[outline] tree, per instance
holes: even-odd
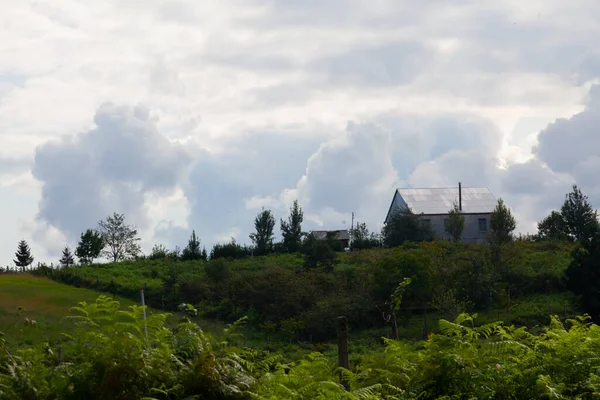
[[[80,259],[81,263],[87,264],[91,264],[93,260],[99,257],[104,247],[104,243],[100,234],[94,230],[88,229],[86,232],[81,234],[79,243],[75,251],[75,255]]]
[[[456,242],[460,241],[465,224],[465,218],[462,212],[459,208],[458,204],[454,203],[453,208],[449,211],[448,216],[448,221],[445,230],[453,239]]]
[[[513,232],[516,228],[516,221],[509,208],[505,205],[503,200],[499,199],[495,208],[490,216],[490,241],[493,243],[501,244],[509,242],[513,239]]]
[[[565,273],[568,288],[578,297],[582,311],[589,314],[596,323],[600,322],[600,296],[597,295],[600,291],[600,234],[597,228],[590,228],[596,231],[590,234],[581,242],[581,246],[573,250],[572,255],[572,259]]]
[[[74,258],[73,254],[68,246],[67,246],[63,249],[62,253],[62,257],[59,261],[59,263],[63,264],[66,268],[74,264]]]
[[[123,214],[114,213],[106,218],[98,223],[100,234],[105,245],[105,247],[102,253],[105,257],[114,262],[122,261],[129,257],[136,257],[140,251],[140,247],[138,243],[141,239],[137,237],[137,231],[133,226],[125,225],[125,218]]]
[[[564,221],[565,231],[573,240],[580,241],[584,238],[598,226],[597,213],[593,208],[589,202],[587,196],[583,195],[577,185],[573,185],[572,192],[568,193],[564,202],[561,208],[561,214]]]
[[[327,272],[333,271],[334,265],[338,263],[337,253],[333,247],[336,244],[341,247],[340,242],[334,238],[335,233],[329,231],[327,236],[324,240],[316,238],[313,233],[308,234],[305,238],[303,243],[304,265],[307,269],[321,268]]]
[[[351,250],[361,249],[365,249],[381,247],[381,241],[379,237],[374,233],[369,231],[366,223],[359,223],[358,221],[356,227],[350,230],[351,236],[351,242],[350,246]]]
[[[157,244],[159,245],[154,245],[148,258],[153,260],[162,259],[169,257],[170,253],[168,249],[163,245],[161,244]]]
[[[538,223],[538,239],[544,241],[568,241],[572,240],[567,230],[567,227],[564,219],[561,213],[553,210],[549,215]]]
[[[18,248],[15,254],[16,258],[14,261],[16,266],[21,268],[24,273],[25,268],[33,263],[34,259],[31,254],[30,248],[27,242],[23,238],[18,244]]]
[[[287,222],[281,219],[280,226],[283,238],[283,245],[287,252],[292,253],[298,252],[301,248],[302,244],[302,234],[301,225],[303,221],[303,212],[296,199],[290,209],[290,214]]]
[[[275,220],[270,210],[268,210],[264,209],[256,216],[254,225],[256,232],[249,235],[254,244],[257,255],[263,255],[267,254],[272,250],[274,237],[273,232],[275,224]]]
[[[200,249],[200,241],[197,237],[194,230],[193,231],[188,242],[188,245],[183,249],[181,257],[182,260],[200,260],[202,257],[202,252]]]
[[[393,213],[389,222],[383,228],[382,232],[383,242],[386,247],[390,247],[401,246],[404,242],[409,241],[415,242],[428,241],[433,240],[434,234],[431,225],[412,212],[407,206]]]

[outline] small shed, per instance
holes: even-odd
[[[316,239],[322,240],[326,239],[328,233],[332,233],[336,236],[333,237],[341,242],[343,248],[348,248],[350,241],[350,235],[348,230],[314,230],[310,233],[312,233]]]

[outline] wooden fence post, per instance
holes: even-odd
[[[338,319],[338,328],[337,332],[338,338],[338,366],[349,370],[348,340],[348,322],[346,316],[339,316]],[[342,372],[340,372],[340,381],[341,383],[347,391],[350,389],[347,381],[344,377]]]

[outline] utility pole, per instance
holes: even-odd
[[[353,237],[354,217],[354,212],[352,212],[351,228],[350,233],[350,243],[353,243]]]

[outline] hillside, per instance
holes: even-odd
[[[36,272],[68,284],[84,287],[136,299],[140,288],[146,287],[147,303],[154,307],[173,311],[182,302],[194,304],[205,318],[229,323],[246,315],[250,327],[266,336],[288,341],[320,342],[335,339],[335,318],[341,314],[348,317],[352,333],[364,332],[375,341],[390,334],[390,324],[384,321],[386,302],[404,276],[412,279],[398,312],[398,330],[401,337],[419,339],[436,327],[438,318],[453,319],[462,312],[477,312],[480,323],[498,320],[530,327],[549,323],[549,314],[556,314],[564,318],[577,314],[572,295],[565,289],[563,275],[571,259],[572,244],[515,242],[503,249],[501,269],[491,264],[488,246],[456,244],[444,241],[433,241],[387,249],[375,249],[336,254],[329,267],[307,268],[302,254],[276,254],[268,256],[183,262],[167,258],[156,260],[147,259],[56,270],[45,268]]]
[[[0,332],[5,333],[5,338],[9,344],[19,347],[42,342],[57,343],[61,338],[61,332],[70,332],[74,326],[68,321],[63,318],[69,314],[69,309],[81,302],[93,303],[101,293],[90,289],[80,288],[56,282],[44,277],[38,277],[27,274],[0,274]],[[121,296],[112,296],[120,303],[121,309],[126,309],[130,306],[140,302],[133,299],[128,299]],[[176,323],[178,315],[172,315],[167,322],[171,325]],[[35,326],[26,323],[26,319],[36,321]],[[148,315],[157,311],[153,309],[148,309]],[[209,328],[213,328],[214,323],[209,325]]]

